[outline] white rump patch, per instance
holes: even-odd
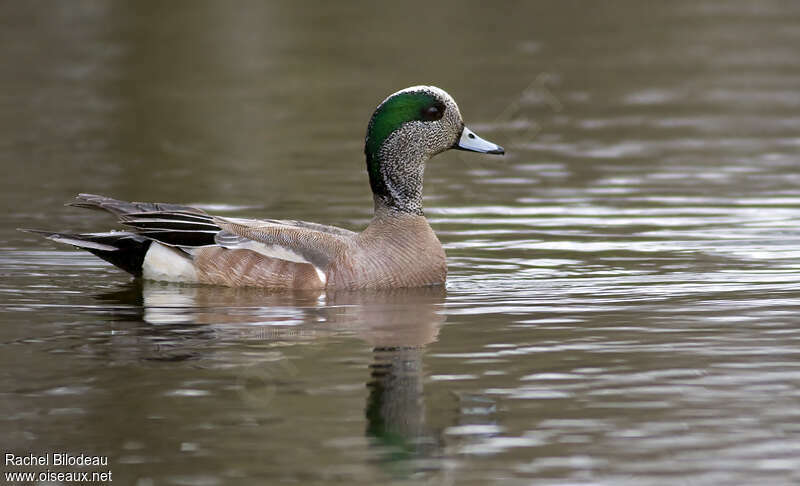
[[[143,266],[143,278],[152,280],[193,283],[197,281],[197,275],[192,261],[184,254],[173,248],[164,245],[153,240],[145,256]]]

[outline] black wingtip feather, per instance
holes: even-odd
[[[130,202],[99,195],[84,193],[76,195],[76,200],[66,204],[69,206],[92,209],[105,210],[119,217],[126,214],[145,212],[174,211],[183,211],[194,214],[205,215],[204,211],[193,207],[169,203],[158,203]]]

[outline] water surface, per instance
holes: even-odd
[[[792,2],[614,2],[483,3],[346,4],[155,2],[6,3],[0,9],[0,56],[10,68],[0,73],[0,200],[6,209],[0,217],[0,434],[3,450],[25,454],[63,451],[108,456],[115,484],[408,484],[787,485],[800,483],[800,229],[800,115],[799,6]],[[431,161],[426,174],[426,213],[447,249],[450,272],[447,288],[390,292],[271,294],[261,291],[139,283],[94,257],[15,231],[19,227],[100,231],[115,223],[101,214],[61,206],[78,192],[102,193],[125,199],[194,203],[223,215],[297,218],[360,229],[372,215],[361,143],[373,107],[391,91],[420,83],[437,84],[455,96],[468,123],[478,134],[507,147],[505,159],[450,152]]]

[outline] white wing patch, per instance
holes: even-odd
[[[143,273],[143,278],[152,280],[193,283],[197,282],[197,274],[191,259],[180,252],[180,251],[157,242],[153,241],[145,256],[142,269]]]
[[[270,245],[260,242],[252,240],[246,240],[246,241],[232,245],[220,245],[229,249],[247,249],[268,257],[300,263],[310,263],[310,262],[297,253],[284,247],[276,245]]]
[[[218,233],[215,239],[219,246],[228,249],[246,249],[257,253],[267,257],[298,263],[307,263],[313,266],[323,286],[327,280],[325,271],[308,260],[298,253],[288,248],[278,245],[272,245],[246,238],[223,230],[222,232]]]

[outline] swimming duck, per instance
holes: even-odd
[[[464,125],[458,106],[448,92],[433,86],[415,86],[393,93],[379,105],[370,119],[365,140],[366,165],[374,200],[374,218],[361,233],[332,226],[293,220],[258,220],[213,216],[200,209],[176,204],[128,202],[91,194],[79,194],[71,206],[105,210],[116,216],[130,230],[81,234],[31,230],[51,240],[84,249],[138,277],[155,280],[243,287],[248,286],[281,289],[371,289],[430,286],[444,284],[447,271],[445,254],[441,244],[423,214],[423,175],[426,162],[433,156],[450,148],[490,154],[504,154],[504,148],[479,137]]]

